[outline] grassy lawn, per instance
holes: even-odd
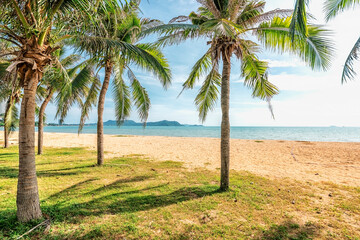
[[[56,149],[45,148],[45,154],[37,159],[37,169],[42,212],[51,218],[51,230],[45,232],[42,226],[22,239],[294,239],[360,239],[360,188],[340,186],[329,183],[304,183],[286,179],[271,180],[245,172],[231,172],[231,190],[227,192],[218,192],[219,173],[202,169],[187,170],[181,163],[169,161],[161,162],[145,158],[138,155],[108,159],[103,167],[95,167],[96,153],[82,148]],[[42,221],[23,224],[16,222],[16,191],[18,158],[16,146],[9,149],[0,149],[0,239],[15,239]]]

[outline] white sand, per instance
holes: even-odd
[[[326,181],[355,186],[360,186],[360,143],[303,142],[287,141],[275,141],[269,140],[258,142],[251,140],[235,140],[231,140],[231,169],[247,171],[270,178],[290,178],[303,181]],[[184,162],[186,167],[193,169],[200,167],[215,169],[220,167],[220,140],[213,138],[158,137],[148,136],[139,136],[119,137],[105,134],[105,144],[106,158],[134,154],[140,154],[158,160],[171,160]],[[84,147],[96,150],[96,134],[84,134],[80,135],[63,133],[44,133],[44,147]],[[17,132],[11,136],[13,144],[16,144]],[[0,141],[4,134],[0,133]]]

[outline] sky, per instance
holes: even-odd
[[[360,77],[356,77],[355,80],[342,85],[341,78],[343,65],[353,45],[360,36],[360,29],[356,26],[360,19],[360,7],[346,11],[328,23],[324,22],[323,1],[317,0],[312,0],[309,6],[309,10],[317,19],[312,21],[317,24],[326,24],[326,28],[332,30],[331,39],[335,42],[336,50],[331,67],[327,72],[313,71],[298,58],[287,54],[283,55],[265,50],[259,55],[260,59],[268,61],[271,66],[269,80],[280,89],[280,94],[273,98],[272,103],[274,109],[275,119],[271,116],[266,102],[251,97],[251,91],[244,86],[240,73],[240,62],[233,57],[232,61],[230,111],[231,126],[360,126]],[[146,88],[151,99],[151,108],[148,121],[174,120],[184,124],[203,124],[207,126],[219,126],[221,122],[221,114],[220,103],[218,102],[215,109],[209,115],[204,123],[200,123],[194,103],[200,84],[194,89],[186,90],[179,98],[178,95],[182,89],[182,84],[187,78],[195,62],[207,51],[208,47],[205,40],[187,41],[177,46],[167,47],[163,50],[170,63],[173,77],[171,86],[167,91],[163,90],[158,80],[148,73],[136,70],[137,77]],[[141,7],[143,17],[157,19],[167,22],[175,16],[186,15],[198,8],[197,0],[142,0]],[[107,93],[104,115],[104,121],[115,119],[111,88]],[[292,9],[295,1],[268,0],[266,11],[278,8]],[[80,109],[74,107],[65,120],[66,123],[79,123]],[[54,105],[50,104],[47,109],[47,122],[56,122],[54,118],[56,110]],[[97,121],[96,107],[91,112],[88,123],[93,123]],[[133,109],[130,119],[139,121],[135,108]],[[358,71],[360,75],[360,62],[356,62]]]

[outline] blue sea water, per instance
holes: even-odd
[[[343,142],[360,142],[360,128],[356,127],[231,127],[231,138],[236,139],[270,140],[284,140],[307,141]],[[203,137],[220,138],[220,127],[189,126],[171,127],[146,127],[145,129],[142,127],[125,126],[121,127],[113,126],[104,126],[104,134],[117,135],[134,135],[157,136],[184,137]],[[78,126],[46,126],[43,131],[47,132],[78,133]],[[96,126],[85,126],[81,134],[96,133]]]

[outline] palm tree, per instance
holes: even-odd
[[[104,161],[104,148],[103,117],[105,98],[110,82],[112,79],[115,102],[115,111],[118,124],[120,124],[130,115],[131,103],[131,97],[138,111],[140,117],[142,121],[146,122],[150,105],[150,100],[147,92],[135,75],[130,67],[134,65],[152,73],[159,79],[164,88],[168,87],[170,83],[170,72],[168,64],[158,47],[152,44],[136,43],[140,31],[143,25],[152,25],[155,21],[141,20],[137,17],[138,5],[139,0],[129,1],[120,8],[116,1],[106,6],[106,11],[98,10],[98,17],[95,21],[99,22],[100,28],[94,28],[92,24],[86,27],[86,34],[77,38],[72,40],[72,44],[80,51],[86,51],[98,64],[98,71],[104,68],[105,76],[99,94],[98,93],[100,83],[95,80],[90,90],[89,95],[84,104],[81,119],[80,131],[89,113],[90,108],[95,105],[96,99],[98,95],[97,114],[98,114],[97,131],[97,164],[102,165]],[[123,76],[126,69],[130,84],[130,88],[124,81]]]
[[[184,89],[193,88],[195,84],[203,74],[207,75],[195,100],[199,113],[200,120],[204,121],[209,110],[214,108],[219,92],[221,96],[222,121],[221,126],[221,177],[220,190],[227,190],[229,186],[230,138],[229,104],[231,64],[232,55],[241,61],[241,71],[245,85],[253,90],[253,97],[258,97],[269,102],[274,95],[278,94],[278,88],[268,81],[268,63],[259,59],[257,55],[261,49],[261,45],[248,35],[252,33],[265,48],[279,51],[280,53],[288,52],[299,56],[313,68],[321,68],[325,69],[329,66],[331,49],[330,42],[323,36],[327,32],[318,26],[307,25],[309,32],[308,36],[294,34],[294,41],[291,41],[290,28],[292,10],[278,9],[264,13],[265,2],[254,0],[197,0],[201,5],[197,12],[193,12],[188,16],[181,16],[173,19],[169,24],[152,28],[143,34],[158,33],[163,35],[159,40],[160,45],[176,44],[188,39],[204,38],[208,40],[209,49],[195,64],[188,79],[183,85]],[[222,59],[222,74],[219,73],[219,66]],[[190,20],[192,24],[181,23]]]
[[[0,3],[0,38],[11,43],[14,47],[14,51],[3,53],[7,56],[11,56],[11,63],[7,70],[19,76],[19,86],[23,91],[23,96],[21,104],[19,130],[19,171],[17,193],[17,214],[18,220],[24,222],[42,217],[39,200],[35,163],[35,153],[34,149],[35,143],[35,97],[38,84],[42,78],[45,68],[51,64],[53,60],[53,54],[58,48],[57,42],[63,38],[54,38],[55,35],[65,35],[67,28],[77,27],[76,22],[81,22],[81,17],[87,15],[88,5],[93,2],[89,0],[55,0],[51,1],[35,0],[2,0]],[[69,22],[63,20],[67,16],[78,19],[70,22],[66,28],[62,28]]]
[[[57,94],[56,99],[65,98],[73,103],[77,103],[82,107],[82,99],[86,96],[89,89],[88,87],[94,79],[92,67],[92,63],[88,61],[78,63],[82,56],[76,54],[72,54],[65,57],[65,50],[63,46],[55,55],[57,64],[48,68],[45,72],[40,84],[40,85],[44,90],[42,101],[38,113],[38,155],[41,155],[43,151],[43,132],[45,115],[45,111],[48,104],[53,98],[54,94]],[[63,109],[62,105],[58,103],[58,109]],[[64,77],[63,70],[67,73]]]
[[[20,91],[18,90],[15,91],[9,90],[7,92],[0,90],[0,96],[2,93],[4,97],[1,97],[0,100],[1,101],[5,100],[6,101],[4,116],[4,148],[8,148],[9,146],[9,137],[12,131],[13,132],[17,128],[18,124],[18,109],[16,105],[17,104],[19,103],[20,99]],[[7,100],[4,99],[6,99],[7,96]]]
[[[14,80],[14,74],[8,74],[6,70],[10,66],[9,58],[2,55],[8,52],[13,50],[11,43],[0,40],[0,48],[2,53],[4,53],[0,55],[0,102],[5,102],[5,110],[3,119],[4,123],[4,148],[8,148],[9,144],[9,136],[13,130],[15,130],[18,124],[18,110],[16,105],[20,100],[20,89],[10,84],[11,80]]]
[[[308,35],[308,29],[306,25],[307,18],[306,7],[310,1],[308,0],[296,0],[295,4],[293,17],[291,25],[292,32],[296,31],[304,35]],[[354,7],[360,4],[359,0],[325,0],[324,4],[325,18],[327,22],[337,16],[340,12]],[[354,61],[358,59],[358,55],[360,51],[360,36],[354,45],[345,62],[342,74],[341,82],[344,83],[355,78],[356,74],[354,67]]]

